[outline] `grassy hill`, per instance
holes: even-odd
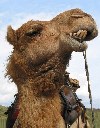
[[[0,118],[1,118],[5,117],[3,118],[8,117],[4,114],[7,110],[7,107],[3,106],[0,105]]]
[[[94,109],[95,123],[95,128],[100,128],[100,109]],[[0,118],[5,118],[8,117],[4,114],[7,110],[7,107],[3,106],[0,105]],[[91,126],[91,122],[92,118],[91,120],[92,114],[91,116],[91,111],[92,110],[88,109],[87,110],[88,119]]]

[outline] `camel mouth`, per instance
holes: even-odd
[[[92,30],[89,30],[81,29],[75,32],[71,33],[70,32],[70,37],[76,40],[80,43],[84,43],[82,42],[87,41],[91,40],[97,36],[97,30],[96,29]]]

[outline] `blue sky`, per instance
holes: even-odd
[[[29,20],[33,19],[34,20],[49,20],[61,12],[74,8],[79,8],[85,11],[86,12],[91,14],[96,21],[99,31],[100,29],[100,1],[88,0],[82,0],[84,1],[78,0],[40,0],[0,0],[0,104],[3,105],[10,105],[13,100],[14,100],[13,95],[17,92],[16,85],[14,85],[14,83],[9,82],[8,78],[4,78],[5,70],[8,56],[11,54],[12,48],[7,42],[5,37],[6,37],[7,26],[11,24],[14,29],[16,29]],[[100,102],[99,104],[100,98],[100,88],[99,84],[100,64],[100,37],[100,33],[97,38],[92,41],[89,42],[89,46],[87,51],[87,55],[89,67],[90,75],[91,86],[92,90],[94,107],[99,108],[100,108]],[[83,103],[88,107],[90,106],[89,103],[86,78],[84,68],[84,60],[82,56],[82,53],[73,53],[72,58],[69,65],[68,71],[70,72],[70,76],[73,78],[77,78],[80,82],[80,84],[81,88],[77,91],[78,96],[83,99]]]

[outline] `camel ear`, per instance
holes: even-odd
[[[14,46],[15,45],[17,41],[17,37],[15,29],[14,31],[11,26],[8,26],[7,33],[7,41]]]

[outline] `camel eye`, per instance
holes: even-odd
[[[34,31],[34,29],[31,29],[27,31],[26,34],[28,36],[35,36],[39,34],[39,31]]]
[[[31,26],[31,27],[26,33],[27,36],[35,36],[39,35],[43,28],[44,27],[40,24],[35,24]]]

